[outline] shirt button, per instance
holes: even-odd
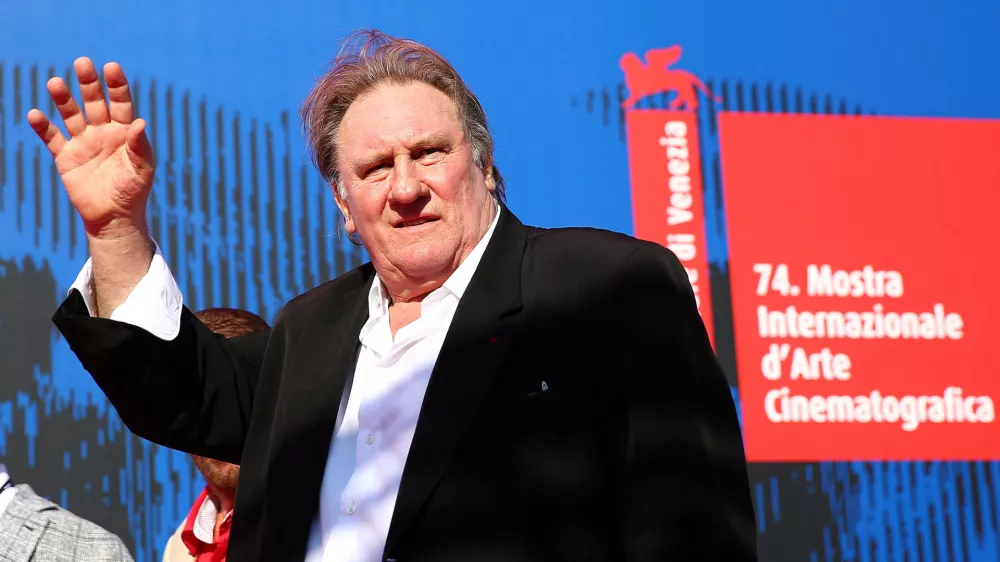
[[[374,442],[374,438],[373,434],[369,433],[365,438],[365,440],[366,444],[370,445]]]
[[[350,515],[353,515],[356,511],[356,509],[354,505],[353,504],[347,509],[347,513]]]

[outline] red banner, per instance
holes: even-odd
[[[915,460],[1000,460],[1000,425],[995,420],[995,401],[1000,395],[1000,355],[996,353],[1000,304],[1000,265],[995,256],[1000,233],[1000,172],[995,151],[1000,144],[1000,121],[722,113],[719,121],[728,226],[735,344],[747,457],[753,461]]]
[[[635,237],[661,244],[673,251],[684,265],[698,302],[698,307],[713,345],[715,337],[713,323],[709,273],[705,239],[705,222],[699,138],[695,113],[687,111],[649,110],[634,109],[626,112],[626,119]]]

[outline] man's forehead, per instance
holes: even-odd
[[[412,127],[397,129],[386,127],[358,135],[350,134],[340,138],[345,141],[340,152],[350,163],[365,164],[382,159],[401,149],[410,150],[435,147],[453,147],[463,142],[464,136],[462,129],[454,124],[446,125],[440,126]]]
[[[379,131],[365,136],[363,140],[355,145],[364,152],[391,149],[399,146],[408,147],[419,147],[434,144],[441,144],[461,141],[461,135],[449,130],[428,128],[424,129],[413,128],[399,131]]]
[[[414,137],[436,132],[449,132],[459,127],[459,114],[457,106],[448,96],[432,87],[419,83],[403,85],[384,85],[354,101],[347,110],[341,123],[341,134],[352,137]]]

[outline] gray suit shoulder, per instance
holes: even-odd
[[[77,558],[83,560],[118,562],[133,562],[132,556],[120,537],[98,525],[59,507],[50,518],[50,524],[56,528],[63,529],[67,537],[71,537],[83,550]]]
[[[36,536],[37,543],[31,560],[39,562],[84,562],[134,562],[132,555],[118,536],[38,495],[28,485],[18,485],[18,492],[1,518],[5,529],[21,526],[30,529],[42,529],[42,536]],[[14,536],[31,537],[31,534],[16,532]],[[19,548],[25,545],[7,544],[7,548]]]

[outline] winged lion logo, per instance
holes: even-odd
[[[697,94],[699,90],[714,101],[722,101],[718,96],[713,96],[705,84],[689,71],[669,68],[681,58],[682,49],[678,44],[670,47],[648,50],[645,54],[645,63],[636,53],[627,53],[621,57],[619,64],[625,75],[625,83],[630,95],[622,104],[623,109],[630,109],[641,99],[646,96],[671,91],[676,92],[676,96],[669,104],[669,109],[678,110],[683,106],[687,111],[695,111],[698,106],[698,98]]]

